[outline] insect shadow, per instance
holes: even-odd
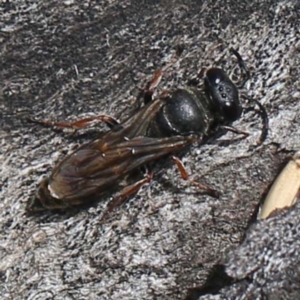
[[[106,192],[115,189],[119,181],[137,170],[141,170],[145,173],[143,178],[125,187],[117,197],[110,203],[103,215],[104,220],[109,213],[131,195],[138,191],[140,187],[152,180],[153,176],[152,166],[155,161],[170,156],[177,166],[182,178],[211,196],[218,197],[219,193],[214,189],[190,178],[182,162],[176,154],[188,149],[191,144],[196,142],[200,145],[205,143],[213,137],[221,135],[228,131],[247,137],[249,134],[230,125],[241,117],[243,109],[239,99],[238,88],[242,88],[250,77],[250,73],[244,61],[236,50],[230,49],[231,53],[236,56],[241,71],[245,78],[238,84],[234,84],[225,71],[219,68],[203,68],[197,76],[189,81],[187,87],[173,90],[165,90],[157,96],[153,96],[155,90],[169,66],[157,71],[143,92],[144,105],[126,120],[120,123],[111,116],[105,115],[90,117],[70,123],[30,119],[31,122],[58,128],[70,128],[76,130],[86,127],[96,122],[103,122],[111,129],[99,137],[81,146],[55,166],[50,176],[42,180],[36,194],[27,204],[27,212],[35,212],[45,210],[63,210],[96,201]],[[263,123],[263,127],[258,144],[262,143],[267,136],[268,128],[268,117],[265,109],[258,101],[251,99],[259,108]],[[203,86],[198,86],[203,80]]]

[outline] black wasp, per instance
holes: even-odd
[[[196,79],[191,81],[190,87],[164,92],[154,100],[152,95],[162,76],[163,70],[157,71],[144,93],[145,105],[126,121],[120,123],[111,117],[104,115],[88,118],[72,123],[55,123],[46,120],[42,121],[30,120],[46,125],[77,129],[88,125],[95,120],[105,122],[111,129],[105,133],[101,137],[83,145],[67,156],[56,166],[50,176],[42,181],[34,198],[27,203],[27,211],[31,212],[48,209],[65,209],[92,201],[99,198],[103,193],[117,185],[118,180],[138,169],[146,167],[152,162],[162,157],[171,155],[177,166],[183,178],[200,187],[215,196],[215,191],[206,186],[189,179],[180,159],[173,155],[196,141],[203,143],[211,136],[223,130],[229,130],[238,133],[242,133],[229,125],[241,117],[242,111],[237,87],[223,70],[219,68],[202,69]],[[130,195],[134,193],[143,185],[152,179],[153,175],[148,169],[143,179],[125,188],[109,207],[107,211],[110,211]],[[267,114],[263,106],[256,101],[262,114],[264,122],[264,128],[262,132],[260,142],[264,140],[267,134],[268,126]],[[249,71],[238,52],[231,48],[231,52],[237,57],[241,70],[247,75],[241,86],[249,79]],[[198,79],[204,79],[204,88],[197,87]]]

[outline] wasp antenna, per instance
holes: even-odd
[[[238,61],[239,66],[242,71],[244,71],[245,75],[245,78],[241,83],[237,84],[237,87],[241,89],[242,88],[243,88],[245,84],[250,78],[250,73],[249,69],[246,64],[242,57],[241,56],[238,51],[231,47],[230,49],[229,49],[231,53],[235,55]]]

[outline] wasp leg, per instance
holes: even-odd
[[[203,184],[202,184],[191,179],[189,179],[189,176],[182,162],[178,157],[173,155],[172,158],[176,165],[181,175],[182,179],[187,181],[192,185],[196,186],[202,190],[207,194],[215,198],[219,198],[220,197],[220,193],[207,185]]]
[[[147,85],[142,94],[143,94],[144,102],[146,104],[152,101],[153,99],[153,94],[155,90],[159,84],[165,72],[178,61],[180,53],[177,53],[170,63],[163,68],[155,72],[155,73],[152,79],[151,80]]]
[[[141,101],[142,98],[143,104],[147,104],[153,100],[153,95],[155,90],[159,84],[165,72],[179,60],[179,58],[183,51],[183,47],[179,46],[176,50],[176,54],[172,58],[170,63],[168,64],[163,68],[155,72],[155,73],[151,80],[147,83],[145,88],[140,88],[140,92],[138,96],[137,97],[137,102],[138,104],[136,108],[137,110],[142,106]]]
[[[245,138],[249,136],[249,133],[236,128],[231,126],[227,126],[223,125],[224,126],[220,126],[220,130],[221,129],[232,132],[236,134],[240,134],[244,136]]]
[[[108,216],[115,208],[119,206],[130,196],[138,191],[142,186],[151,181],[153,177],[153,173],[148,171],[147,172],[144,178],[126,187],[121,191],[120,195],[113,199],[104,213],[101,219],[101,221],[102,221],[106,220]]]
[[[242,140],[246,138],[250,135],[248,132],[241,130],[232,126],[224,125],[223,125],[219,127],[220,129],[225,131],[229,131],[235,134],[241,135],[240,137],[231,139],[229,143],[234,142]],[[228,143],[228,141],[222,141],[221,144],[223,145],[227,145]]]
[[[262,121],[263,128],[262,129],[260,137],[257,142],[257,145],[261,145],[265,140],[268,134],[269,128],[269,121],[267,112],[264,106],[257,100],[253,98],[243,95],[248,101],[252,101],[253,102],[258,106],[260,114]],[[245,110],[250,111],[255,111],[255,107],[249,107]]]
[[[198,74],[197,73],[196,77],[192,78],[193,79],[188,80],[187,85],[190,86],[195,86],[199,85],[200,81],[204,76],[204,75],[208,69],[206,68],[202,68]]]
[[[55,122],[47,119],[37,120],[33,118],[28,118],[28,121],[34,123],[49,127],[68,128],[76,130],[84,128],[89,126],[95,123],[104,122],[110,128],[112,128],[120,124],[119,123],[119,122],[112,117],[111,117],[107,115],[97,115],[99,116],[95,116],[89,117],[72,122],[68,123],[69,122]]]
[[[148,84],[146,88],[143,92],[143,98],[145,105],[153,100],[153,94],[155,90],[159,84],[165,72],[173,63],[166,66],[165,69],[163,69],[156,71],[152,79]]]

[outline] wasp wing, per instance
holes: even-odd
[[[136,114],[120,125],[114,128],[102,136],[101,138],[84,145],[68,156],[59,164],[55,168],[50,178],[48,187],[52,197],[63,200],[73,205],[83,203],[85,199],[91,196],[100,194],[110,187],[115,185],[118,179],[141,166],[170,153],[180,150],[196,139],[194,136],[177,136],[166,138],[153,138],[145,136],[150,125],[157,113],[163,106],[165,102],[161,100],[157,100],[150,103],[137,112]]]
[[[109,187],[114,185],[118,179],[141,166],[168,154],[179,150],[196,140],[196,136],[174,136],[176,137],[162,138],[139,137],[129,140],[124,140],[118,144],[107,146],[103,152],[100,148],[81,148],[56,167],[49,181],[49,189],[53,197],[69,202],[71,204],[79,204],[84,202],[87,197],[100,194]]]

